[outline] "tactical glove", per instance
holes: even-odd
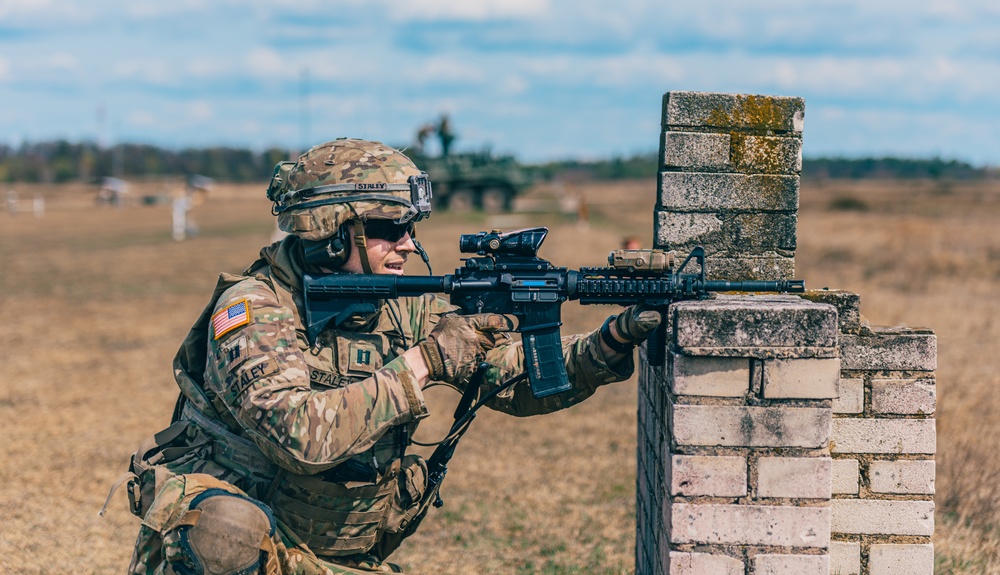
[[[660,313],[641,304],[629,307],[616,317],[615,324],[619,336],[633,344],[641,343],[658,327],[661,321]]]
[[[512,323],[507,317],[498,314],[450,315],[443,316],[438,324],[425,340],[418,344],[429,370],[431,379],[451,383],[469,379],[489,350],[510,339],[507,333],[513,328]]]

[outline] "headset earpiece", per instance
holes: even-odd
[[[347,224],[339,226],[337,233],[329,238],[317,241],[307,240],[301,240],[304,262],[307,267],[324,267],[332,269],[339,268],[350,258],[351,246]]]

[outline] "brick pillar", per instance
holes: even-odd
[[[708,258],[708,276],[715,279],[787,279],[793,277],[796,238],[804,101],[800,98],[685,92],[668,92],[663,99],[658,205],[654,234],[656,247],[685,252],[698,245],[705,247]]]
[[[832,412],[841,367],[837,347],[837,312],[832,305],[813,303],[795,296],[720,296],[710,300],[683,302],[671,306],[672,335],[666,368],[646,365],[640,379],[640,442],[637,574],[742,575],[746,573],[829,574],[830,512],[832,465],[829,447]]]
[[[860,314],[857,294],[828,290],[807,293],[805,298],[787,295],[717,296],[709,300],[680,302],[670,307],[667,366],[648,365],[645,350],[640,354],[636,573],[643,575],[933,574],[934,430],[936,339],[930,330],[868,327]],[[799,98],[672,92],[664,95],[661,164],[655,235],[657,246],[684,254],[698,244],[707,248],[709,276],[722,279],[793,278],[803,104]]]

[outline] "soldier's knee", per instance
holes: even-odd
[[[191,503],[190,507],[176,527],[164,535],[165,557],[173,571],[179,575],[246,575],[259,573],[267,560],[267,555],[274,552],[272,538],[275,534],[275,522],[270,510],[255,500],[220,489],[210,489],[198,495]]]

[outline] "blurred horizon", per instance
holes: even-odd
[[[123,143],[105,149],[93,142],[49,141],[23,144],[16,150],[0,143],[0,182],[58,184],[72,182],[119,186],[106,180],[152,180],[182,176],[191,180],[230,182],[262,182],[267,180],[276,164],[296,157],[292,151],[278,148],[257,151],[246,148],[224,147],[190,148],[172,150],[144,144]],[[447,158],[425,146],[404,151],[422,168],[447,181],[457,177],[468,187],[495,185],[508,178],[529,181],[576,180],[616,180],[654,178],[660,167],[658,152],[584,160],[571,158],[531,164],[519,162],[515,157],[492,154],[488,151],[452,151]],[[925,179],[943,182],[965,180],[1000,180],[1000,168],[976,167],[963,161],[935,158],[863,157],[859,158],[817,158],[803,157],[801,172],[803,179]]]
[[[1000,5],[990,2],[820,0],[806,4],[767,0],[749,5],[733,0],[662,4],[646,0],[623,0],[612,7],[595,0],[411,0],[405,3],[352,0],[221,0],[212,3],[97,0],[83,5],[65,0],[0,0],[0,143],[16,148],[26,142],[56,141],[147,144],[167,149],[219,147],[298,150],[341,136],[373,139],[402,147],[412,142],[419,127],[446,114],[452,119],[459,151],[490,149],[533,164],[572,159],[584,161],[646,154],[657,146],[662,94],[674,90],[798,96],[807,100],[803,155],[809,158],[940,158],[981,166],[1000,166],[1000,143],[993,133],[1000,111],[995,102],[1000,89]]]

